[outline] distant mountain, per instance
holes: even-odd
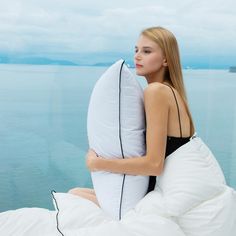
[[[98,63],[93,64],[90,66],[96,66],[101,67],[110,66],[115,62],[100,62]]]
[[[236,73],[236,66],[232,66],[229,68],[229,72],[231,72]]]
[[[43,56],[36,54],[22,54],[16,53],[8,54],[0,52],[0,64],[21,64],[44,65],[57,65],[80,66],[87,66],[106,67],[110,66],[118,60],[124,58],[127,66],[131,68],[135,68],[131,53],[115,53],[101,52],[97,53],[63,54],[43,54]],[[203,56],[195,56],[191,57],[187,56],[182,59],[182,68],[185,69],[228,69],[232,61],[236,61],[234,56],[221,59],[221,61],[217,60],[209,60],[209,55],[205,61]]]
[[[97,66],[100,67],[98,66],[105,67],[110,66],[116,62],[117,61],[111,61],[109,62],[101,62],[92,64],[91,66]],[[128,61],[125,60],[125,64],[129,67],[131,68],[135,68],[134,64],[132,63],[134,62]]]
[[[0,58],[0,64],[3,63],[5,64],[9,63],[9,58],[7,56],[1,55]]]
[[[45,57],[13,57],[1,56],[0,59],[0,63],[9,64],[24,64],[41,65],[71,65],[75,66],[79,64],[77,64],[71,61],[67,60],[50,59]]]

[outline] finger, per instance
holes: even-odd
[[[94,154],[97,156],[99,155],[95,152],[95,150],[91,148],[89,149],[89,153]]]

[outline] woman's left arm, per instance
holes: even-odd
[[[151,163],[147,160],[147,156],[137,157],[128,158],[124,159],[107,159],[100,156],[98,157],[94,151],[90,149],[87,155],[87,165],[91,172],[92,171],[105,171],[117,173],[123,173],[131,175],[152,175],[156,174],[156,166],[149,164]]]
[[[159,83],[154,83],[149,85],[144,91],[144,99],[146,119],[146,155],[141,157],[134,157],[122,159],[108,159],[101,157],[97,157],[95,152],[90,149],[87,155],[87,165],[90,171],[105,171],[118,173],[122,173],[132,175],[138,175],[157,176],[161,174],[163,168],[165,155],[167,131],[168,120],[169,106],[168,90],[164,86]]]

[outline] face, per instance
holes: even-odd
[[[148,77],[148,76],[157,74],[161,71],[159,70],[164,70],[164,67],[168,65],[167,64],[161,48],[160,48],[158,44],[148,38],[148,37],[141,35],[139,38],[135,47],[135,52],[134,59],[136,70],[136,74],[142,76]]]

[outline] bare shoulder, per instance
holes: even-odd
[[[169,88],[167,86],[157,82],[156,82],[149,84],[144,90],[144,99],[146,100],[155,99],[157,101],[167,102],[169,101],[170,93]]]

